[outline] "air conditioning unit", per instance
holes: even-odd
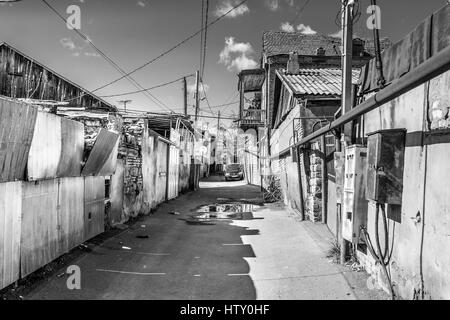
[[[362,146],[354,145],[346,148],[345,157],[344,190],[343,188],[344,198],[342,216],[342,234],[344,239],[357,245],[361,225],[367,225],[367,220],[368,202],[365,195],[365,178],[367,166],[367,148]]]

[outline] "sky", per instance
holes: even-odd
[[[201,115],[216,116],[219,109],[223,117],[230,117],[239,110],[237,104],[225,107],[216,106],[237,101],[237,75],[241,69],[257,67],[260,60],[262,33],[267,30],[297,31],[307,33],[334,34],[340,30],[334,21],[340,9],[340,0],[248,0],[244,5],[208,29],[206,60],[203,80],[207,97],[213,112],[209,110],[206,99],[201,102]],[[202,0],[46,0],[65,17],[71,15],[65,12],[70,5],[77,5],[81,10],[81,32],[89,37],[96,46],[123,69],[129,71],[151,60],[200,29],[201,23]],[[23,0],[17,3],[0,5],[0,42],[4,41],[88,90],[93,90],[121,76],[110,64],[72,30],[40,0]],[[134,74],[135,80],[145,88],[156,86],[195,73],[200,67],[200,34],[173,51]],[[382,23],[381,36],[388,36],[395,42],[401,39],[426,17],[446,4],[448,0],[377,0],[381,10]],[[170,85],[151,91],[166,107],[140,93],[104,99],[120,108],[119,100],[129,99],[128,109],[158,112],[167,112],[168,108],[175,112],[183,112],[183,90],[181,80]],[[209,0],[209,22],[242,0]],[[94,93],[101,96],[123,93],[138,90],[125,79]],[[371,37],[372,33],[365,27],[368,16],[366,10],[371,0],[360,0],[362,15],[355,27],[355,32],[362,37]],[[188,100],[190,114],[194,113],[192,92]],[[190,91],[194,86],[194,77],[188,77]]]

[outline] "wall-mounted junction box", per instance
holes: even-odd
[[[343,238],[357,245],[361,225],[367,225],[367,220],[368,202],[365,197],[365,179],[367,160],[367,149],[364,147],[355,145],[346,148],[345,157],[344,191],[343,215],[342,219],[343,223],[342,230]]]
[[[402,129],[396,129],[394,130],[384,130],[375,132],[368,135],[368,154],[367,177],[366,196],[367,200],[393,205],[401,205],[402,201],[403,182],[404,160],[406,130]]]

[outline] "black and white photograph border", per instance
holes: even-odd
[[[0,0],[0,300],[128,300],[178,302],[173,309],[173,318],[271,317],[278,314],[277,301],[325,301],[450,300],[450,1],[438,0],[177,0]]]

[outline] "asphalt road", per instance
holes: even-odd
[[[223,182],[219,177],[214,177],[202,183],[200,191],[191,193],[164,204],[153,214],[141,219],[119,234],[91,247],[92,251],[84,253],[70,264],[81,267],[81,290],[69,290],[66,283],[68,276],[63,268],[41,283],[28,294],[24,299],[177,299],[207,300],[298,299],[357,299],[359,294],[349,282],[340,268],[330,263],[325,257],[324,249],[309,231],[280,205],[258,208],[243,220],[216,220],[214,225],[192,225],[183,220],[191,215],[202,205],[213,204],[226,198],[255,201],[261,197],[259,188],[246,185],[242,182]],[[169,211],[177,211],[181,215],[172,215]]]

